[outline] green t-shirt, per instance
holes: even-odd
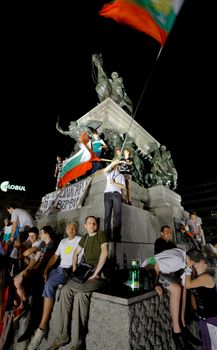
[[[98,263],[101,252],[101,245],[108,242],[108,241],[104,232],[100,231],[98,231],[94,236],[90,236],[87,234],[84,235],[79,242],[79,246],[83,248],[85,247],[84,251],[85,261],[86,263],[91,264],[96,266]]]

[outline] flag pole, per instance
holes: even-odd
[[[139,99],[134,112],[131,118],[132,118],[127,132],[122,146],[121,149],[121,155],[123,152],[123,150],[126,143],[127,138],[133,122],[135,120],[135,116],[140,105],[142,99],[147,87],[152,74],[157,63],[160,55],[162,51],[163,47],[162,45],[159,50],[156,58],[150,70],[148,77],[146,81]]]
[[[100,158],[101,161],[110,162],[114,161],[112,159],[108,159]]]

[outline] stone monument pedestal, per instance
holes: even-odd
[[[174,231],[174,218],[181,219],[183,210],[180,204],[181,198],[179,195],[161,185],[146,189],[140,186],[136,183],[132,181],[132,206],[122,203],[122,229],[121,233],[122,239],[122,243],[116,243],[116,252],[117,262],[120,268],[123,268],[123,259],[127,257],[127,265],[130,266],[130,262],[133,258],[138,256],[142,259],[153,254],[153,248],[155,240],[159,237],[161,226],[165,224],[171,226]],[[91,177],[88,185],[82,202],[79,207],[69,209],[69,203],[73,203],[73,195],[78,192],[78,188],[82,188],[82,180],[73,185],[68,186],[58,193],[57,199],[54,199],[53,204],[49,204],[51,208],[49,215],[43,215],[38,219],[37,224],[41,227],[46,224],[50,224],[58,232],[65,234],[65,223],[71,219],[75,219],[79,225],[79,235],[84,233],[83,225],[87,215],[94,215],[100,219],[100,229],[104,230],[104,190],[106,183],[106,177],[100,170]],[[57,193],[56,192],[52,194],[47,194],[48,198]],[[114,250],[113,244],[111,242],[112,250]],[[67,194],[63,196],[62,191]],[[74,186],[77,190],[72,190]]]

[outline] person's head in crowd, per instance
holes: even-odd
[[[97,232],[98,228],[98,224],[97,219],[96,217],[91,215],[86,217],[84,226],[88,234],[95,234]]]
[[[131,157],[131,150],[129,148],[125,148],[124,151],[124,156],[127,160],[127,158]]]
[[[17,207],[16,203],[12,202],[9,202],[6,206],[6,210],[10,213],[8,214],[12,214],[13,210],[17,208]]]
[[[74,222],[68,222],[66,226],[66,232],[67,236],[69,239],[73,239],[76,236],[77,232],[77,223],[73,221]]]
[[[165,241],[169,241],[172,240],[172,231],[170,227],[171,226],[165,225],[164,224],[161,228],[161,238],[165,240]]]
[[[100,138],[98,133],[95,129],[92,133],[93,138],[94,140],[98,140]]]
[[[38,228],[34,226],[35,227],[30,228],[28,231],[28,236],[31,243],[34,243],[38,238],[39,234],[39,230]]]
[[[194,266],[202,261],[203,264],[207,264],[207,260],[205,256],[202,252],[201,250],[197,249],[191,249],[186,252],[186,257],[188,265],[189,266],[193,267]]]
[[[50,225],[47,225],[43,226],[40,230],[40,239],[46,243],[51,240],[54,241],[57,239],[57,236],[55,232],[51,226]]]
[[[121,148],[120,147],[116,147],[115,150],[115,157],[121,157]]]

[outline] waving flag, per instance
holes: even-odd
[[[83,132],[80,138],[80,144],[79,142],[80,151],[79,151],[75,154],[63,162],[63,166],[60,175],[60,179],[58,183],[58,187],[61,188],[71,181],[83,175],[89,170],[92,168],[92,162],[95,161],[100,161],[101,159],[97,157],[96,156],[92,151],[89,147],[88,149],[89,138],[85,132]]]
[[[128,25],[136,29],[149,35],[158,41],[163,46],[169,33],[171,30],[175,20],[185,0],[114,0],[112,3],[106,4],[103,6],[99,13],[102,16],[110,18],[120,23]]]

